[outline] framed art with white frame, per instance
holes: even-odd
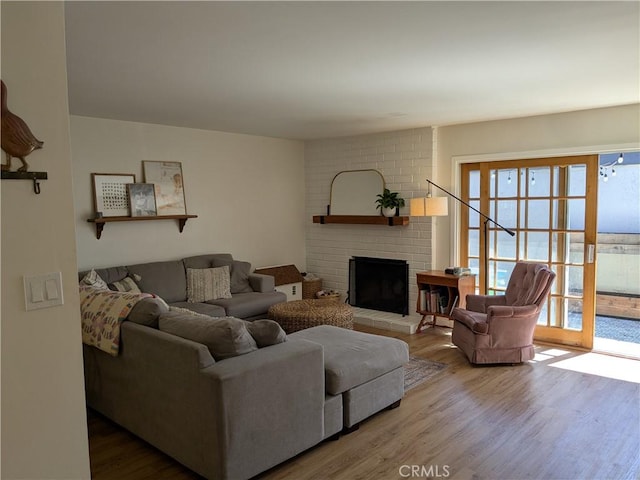
[[[186,209],[181,162],[165,161],[143,161],[144,182],[154,184],[157,213],[158,216],[169,215],[182,215],[186,214]]]
[[[129,216],[129,200],[127,188],[127,184],[135,183],[135,174],[96,173],[92,173],[92,180],[94,200],[94,211],[104,217]]]

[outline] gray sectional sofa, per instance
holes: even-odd
[[[286,294],[275,291],[275,282],[272,276],[251,273],[251,263],[234,260],[231,254],[222,253],[193,256],[179,260],[155,262],[98,269],[94,270],[107,284],[112,285],[128,277],[136,277],[135,282],[143,292],[157,295],[171,306],[183,308],[214,317],[231,316],[248,320],[261,318],[265,318],[269,307],[274,304],[286,301]],[[187,269],[202,269],[228,266],[231,274],[231,298],[223,298],[194,303],[188,302],[187,281]],[[84,277],[87,272],[80,272],[80,278]]]
[[[120,324],[120,352],[114,356],[91,346],[83,345],[86,397],[89,406],[208,479],[249,479],[337,434],[357,428],[360,422],[380,410],[397,406],[404,394],[404,365],[408,360],[408,345],[401,340],[329,326],[320,326],[286,335],[275,322],[268,320],[245,321],[234,318],[215,318],[174,308],[170,311],[158,311],[153,322],[147,316],[131,316]],[[179,290],[161,285],[149,272],[158,272],[159,266],[148,264],[126,268],[151,284],[140,284],[169,299],[171,305],[184,306],[182,297],[166,295]],[[209,268],[211,255],[184,259],[183,264]],[[162,265],[163,274],[169,279],[169,271],[179,271],[179,264]],[[220,355],[218,344],[231,345],[236,351]],[[250,331],[255,340],[238,333]],[[225,308],[225,313],[234,311],[230,302]],[[275,336],[268,331],[272,326],[279,330]],[[261,324],[266,330],[250,328]],[[210,338],[221,333],[226,338]],[[244,305],[242,313],[251,311]],[[208,333],[202,327],[210,325]]]

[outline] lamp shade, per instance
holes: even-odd
[[[414,198],[410,200],[410,216],[415,216],[419,217],[428,216],[444,216],[448,215],[448,203],[446,197],[421,197],[419,198]]]

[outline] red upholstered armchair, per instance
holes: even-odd
[[[534,358],[533,338],[534,330],[542,307],[547,297],[556,275],[546,265],[519,261],[514,268],[504,295],[466,295],[466,309],[455,308],[451,315],[454,321],[452,336],[452,342],[465,353],[471,363],[475,364],[520,363]]]

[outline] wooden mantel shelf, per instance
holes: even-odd
[[[409,224],[409,216],[401,216],[385,217],[381,215],[318,215],[313,217],[313,223],[326,224],[364,224],[377,225],[400,226],[405,226]]]
[[[180,234],[182,232],[187,220],[191,218],[197,218],[197,215],[184,215],[149,216],[138,217],[120,216],[113,217],[93,218],[87,219],[87,222],[95,223],[96,227],[96,235],[97,239],[100,239],[105,223],[116,222],[145,221],[152,220],[178,220]]]

